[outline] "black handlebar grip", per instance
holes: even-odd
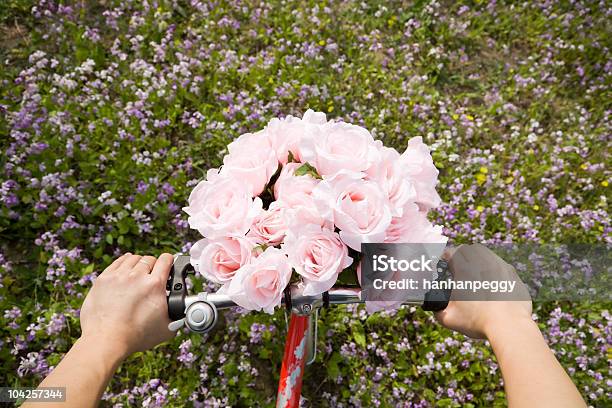
[[[167,289],[169,293],[167,297],[168,309],[169,318],[174,321],[185,317],[185,299],[187,292],[185,280],[188,273],[194,272],[194,268],[190,263],[190,256],[180,255],[175,258],[167,283]]]
[[[444,310],[448,305],[451,294],[451,289],[433,289],[426,293],[422,309],[426,311],[431,311],[436,312]],[[436,280],[438,282],[445,281],[450,278],[450,274],[447,260],[440,259],[436,266],[436,271],[438,276]]]

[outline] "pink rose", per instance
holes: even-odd
[[[343,122],[329,122],[321,127],[321,134],[311,138],[303,139],[300,144],[302,159],[313,165],[322,176],[333,176],[341,170],[356,172],[364,172],[380,159],[380,153],[370,133],[364,128]]]
[[[446,243],[448,238],[443,235],[442,230],[442,226],[434,226],[427,218],[426,212],[420,211],[418,205],[414,203],[410,203],[405,206],[401,217],[393,217],[389,226],[386,232],[386,236],[384,242],[393,243]]]
[[[261,194],[272,177],[277,170],[279,165],[275,151],[271,146],[267,135],[264,131],[253,134],[244,134],[228,146],[229,154],[224,157],[224,164],[221,170],[220,174],[240,180],[244,183],[247,183],[252,189],[252,194],[257,195]]]
[[[381,147],[380,151],[382,159],[368,170],[368,178],[379,184],[383,191],[387,194],[391,207],[392,214],[395,216],[401,216],[404,205],[416,199],[416,191],[409,178],[408,169],[400,159],[400,154],[394,149],[385,147]]]
[[[422,141],[422,137],[414,137],[409,140],[407,149],[401,156],[401,161],[407,172],[409,179],[415,187],[417,196],[416,201],[423,209],[435,208],[440,204],[441,200],[435,188],[439,172],[435,166],[428,147]]]
[[[258,243],[272,245],[272,246],[280,244],[283,240],[287,231],[286,216],[286,209],[278,205],[278,202],[273,202],[268,210],[262,211],[255,219],[247,235],[252,238]]]
[[[312,198],[312,192],[319,181],[308,175],[299,176],[295,176],[295,172],[303,163],[289,163],[284,165],[279,176],[274,185],[274,196],[277,201],[282,202],[288,207],[292,208],[299,206],[308,206],[315,207]]]
[[[340,230],[340,237],[349,247],[357,251],[361,251],[361,243],[383,242],[385,233],[391,222],[391,212],[388,199],[375,182],[355,178],[353,174],[347,174],[340,172],[337,176],[322,181],[313,192],[316,205],[323,217],[332,221]]]
[[[340,239],[337,233],[316,225],[306,225],[301,228],[289,231],[282,248],[288,255],[290,263],[294,270],[304,278],[304,295],[317,295],[330,289],[336,281],[339,273],[352,264],[352,259],[348,255],[348,250],[346,246]]]
[[[217,283],[224,284],[230,281],[238,269],[250,262],[255,244],[247,238],[230,236],[210,240],[208,239],[203,239],[195,243],[190,251],[191,259],[191,263],[197,271],[207,279]]]
[[[281,250],[269,246],[262,254],[238,270],[229,284],[225,285],[219,292],[229,295],[232,300],[242,307],[249,310],[264,311],[272,315],[276,306],[280,305],[283,292],[290,280],[292,270],[287,257]]]
[[[267,148],[272,147],[271,140],[268,133],[265,129],[252,133],[246,133],[241,135],[237,138],[232,141],[227,147],[230,155],[239,155],[248,152],[252,149],[257,148]]]
[[[322,226],[326,225],[331,226],[321,216],[316,207],[311,193],[320,181],[308,175],[300,176],[295,176],[295,170],[301,166],[301,163],[287,163],[283,168],[274,186],[274,195],[278,205],[286,209],[286,215],[287,225],[292,224],[294,220],[302,224],[317,224]]]
[[[278,159],[281,164],[286,164],[288,160],[288,155],[290,151],[295,159],[299,161],[299,141],[304,133],[305,129],[301,120],[290,115],[282,119],[274,118],[268,123],[265,129],[266,132],[269,136],[271,145],[276,152]]]
[[[326,114],[322,112],[316,112],[311,109],[308,109],[304,114],[302,120],[303,121],[307,123],[321,125],[323,125],[327,123]]]
[[[271,144],[275,150],[278,158],[282,164],[286,164],[288,160],[288,154],[291,153],[296,161],[302,161],[302,156],[300,150],[300,144],[302,140],[314,137],[320,132],[320,125],[327,123],[325,114],[320,112],[315,112],[309,109],[304,114],[302,119],[297,118],[290,115],[282,119],[272,119],[265,129],[269,136]]]
[[[253,221],[262,209],[263,203],[259,197],[253,198],[250,187],[241,180],[231,177],[224,177],[217,174],[213,171],[209,171],[209,180],[202,181],[194,188],[189,197],[189,206],[182,209],[189,215],[188,221],[191,228],[196,229],[207,238],[215,238],[233,235],[244,235],[249,229]]]

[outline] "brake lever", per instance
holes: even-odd
[[[204,333],[212,329],[216,322],[218,317],[215,305],[207,300],[207,293],[199,293],[196,298],[194,295],[187,298],[186,275],[196,273],[190,262],[190,257],[183,255],[175,255],[174,262],[166,285],[168,310],[168,314],[172,322],[167,326],[170,331],[176,331],[186,325],[192,332]]]
[[[168,292],[167,298],[168,310],[168,315],[173,322],[184,318],[185,314],[185,298],[187,294],[187,289],[185,280],[187,275],[190,273],[194,273],[194,269],[190,262],[190,257],[185,255],[175,255],[173,264],[166,285],[166,289]]]
[[[426,293],[422,307],[423,310],[436,312],[444,310],[448,305],[451,295],[451,289],[435,289]],[[449,265],[447,261],[440,258],[436,266],[435,281],[439,282],[448,280],[452,278],[452,276],[449,270]]]

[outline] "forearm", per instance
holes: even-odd
[[[45,378],[39,387],[66,387],[66,402],[45,404],[35,403],[26,403],[22,406],[27,408],[48,407],[68,408],[75,407],[92,407],[97,406],[101,396],[111,377],[123,359],[125,354],[121,347],[109,342],[98,339],[80,338],[75,343],[56,368]]]
[[[500,324],[491,328],[487,335],[499,363],[504,380],[508,403],[511,408],[536,406],[543,407],[582,407],[586,406],[582,398],[571,380],[559,363],[546,343],[536,324],[529,319],[519,320],[515,325]]]

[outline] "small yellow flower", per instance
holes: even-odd
[[[274,82],[272,77],[269,77],[268,82],[270,84],[272,84]]]
[[[481,167],[480,167],[479,171],[481,172],[479,173],[487,174],[488,172],[488,168],[487,168],[483,166]]]
[[[334,108],[333,106],[329,106],[327,110],[329,113],[333,112]]]
[[[513,176],[510,176],[505,179],[505,183],[508,184],[512,183],[514,180]]]
[[[470,115],[466,115],[466,118],[471,121],[475,120],[474,119],[474,116]]]
[[[476,180],[479,185],[481,185],[485,183],[487,178],[487,176],[481,173],[478,173],[476,176]]]
[[[535,204],[537,205],[533,205],[533,210],[538,211],[540,209],[539,205]]]
[[[598,229],[601,233],[602,232],[604,231],[604,227],[603,226],[599,226]]]
[[[477,206],[476,210],[479,212],[481,212],[485,209],[484,208],[482,205],[478,205],[480,206]]]
[[[601,184],[603,187],[607,187],[609,186],[609,182],[606,180],[605,180],[601,182]]]
[[[453,114],[452,117],[455,121],[456,120],[459,118],[459,115],[457,114]]]
[[[586,170],[588,169],[588,165],[585,163],[584,163],[580,165],[580,167],[582,170]]]
[[[326,41],[324,40],[320,40],[318,44],[321,46],[325,46],[326,45]]]

